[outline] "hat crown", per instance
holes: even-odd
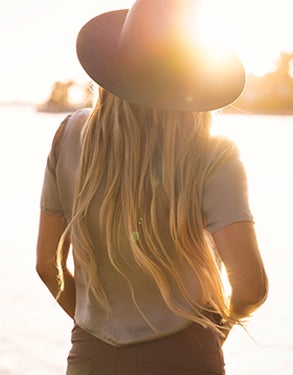
[[[102,14],[89,21],[80,31],[77,42],[77,54],[82,65],[86,71],[98,84],[117,96],[130,102],[147,107],[167,110],[196,111],[207,111],[223,107],[231,103],[239,96],[243,89],[245,80],[244,70],[238,58],[233,52],[222,49],[218,51],[219,60],[215,59],[199,42],[198,36],[191,35],[188,25],[190,21],[190,16],[196,8],[198,0],[137,0],[131,9],[118,10]]]
[[[186,18],[191,3],[194,3],[194,0],[138,0],[128,12],[118,41],[118,48],[123,56],[136,59],[143,58],[147,58],[155,53],[162,53],[166,49],[183,47],[182,41],[187,42],[189,36],[186,33]]]

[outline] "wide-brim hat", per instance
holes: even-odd
[[[199,38],[188,31],[184,20],[184,14],[188,14],[187,0],[137,0],[131,8],[113,11],[98,15],[83,26],[79,33],[77,40],[77,54],[81,64],[89,76],[99,85],[120,98],[145,107],[165,110],[184,111],[208,111],[218,109],[230,104],[241,94],[245,81],[245,74],[241,63],[234,52],[222,46],[217,46],[216,51],[211,51],[202,44]]]

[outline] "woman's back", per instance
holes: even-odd
[[[51,197],[50,187],[45,185],[43,193],[43,207],[49,201],[60,199],[68,221],[72,218],[75,185],[77,171],[87,140],[96,148],[96,164],[93,169],[102,171],[92,187],[86,186],[88,170],[84,167],[84,175],[79,177],[79,189],[92,189],[91,198],[80,204],[87,216],[86,225],[72,228],[72,238],[75,258],[77,301],[75,320],[82,327],[104,340],[115,345],[122,345],[164,336],[178,331],[190,324],[194,318],[200,318],[200,309],[212,304],[211,296],[220,301],[219,289],[208,286],[203,276],[208,271],[218,272],[213,258],[213,250],[207,248],[204,220],[208,229],[213,230],[213,226],[223,226],[235,212],[223,212],[218,218],[216,207],[210,206],[217,198],[225,201],[233,199],[233,185],[243,185],[235,198],[238,202],[238,220],[252,220],[246,201],[246,182],[237,153],[230,142],[209,136],[209,120],[203,118],[179,124],[181,129],[171,133],[166,125],[174,127],[178,124],[145,123],[150,131],[156,126],[155,135],[150,141],[153,153],[147,149],[148,139],[142,149],[136,149],[131,140],[116,134],[116,138],[123,139],[132,150],[128,150],[128,155],[142,160],[140,170],[144,167],[146,171],[139,190],[135,190],[135,182],[123,184],[122,177],[115,182],[115,176],[123,174],[128,167],[127,160],[115,160],[109,145],[104,145],[104,162],[99,161],[99,145],[87,127],[92,128],[92,133],[97,134],[100,126],[97,119],[86,124],[88,111],[79,111],[66,120],[55,141],[54,152],[58,190],[58,197]],[[220,168],[220,172],[229,175],[231,189],[228,197],[216,190],[221,176],[213,179],[214,171]],[[113,132],[120,133],[124,123],[114,124],[104,123],[103,138],[111,137],[115,143]],[[140,207],[134,226],[129,228],[129,216],[134,207]],[[89,280],[100,285],[103,294],[98,295],[90,287]],[[138,123],[137,138],[142,137],[147,131]],[[99,299],[101,295],[107,297],[108,310],[104,308]],[[191,233],[185,233],[192,226],[188,221],[191,217],[191,221],[198,220]],[[171,148],[176,160],[170,161],[167,154]],[[177,114],[177,118],[183,121],[185,117]],[[218,282],[217,277],[212,276],[211,280]],[[125,143],[115,147],[125,148]],[[189,158],[181,157],[183,151]],[[108,198],[110,207],[104,205]],[[237,175],[233,170],[236,162]],[[176,188],[185,189],[176,193]],[[132,200],[128,208],[126,202]],[[151,179],[156,180],[152,187]],[[187,187],[181,187],[185,181]],[[192,139],[187,142],[187,135]],[[145,154],[148,161],[143,160]],[[85,257],[85,247],[88,252]]]

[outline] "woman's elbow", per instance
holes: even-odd
[[[57,268],[55,263],[50,262],[46,263],[41,262],[37,262],[36,265],[36,271],[42,281],[46,283],[53,279],[56,279],[58,272]]]
[[[266,274],[264,270],[263,272],[262,279],[259,284],[258,291],[255,296],[255,306],[258,307],[262,305],[266,300],[268,295],[269,286],[268,283],[268,279]]]
[[[267,299],[268,293],[268,285],[267,283],[263,283],[258,289],[257,291],[250,293],[251,294],[247,297],[246,302],[247,305],[253,306],[256,308],[260,307],[265,301]]]
[[[268,295],[268,279],[264,267],[262,267],[260,273],[259,271],[259,276],[255,283],[256,284],[252,290],[254,291],[253,295],[254,299],[254,306],[258,306],[262,305],[265,301]]]
[[[265,273],[263,273],[263,277],[254,283],[249,286],[249,282],[245,287],[239,288],[232,288],[231,303],[234,311],[240,315],[247,316],[251,313],[256,310],[264,303],[267,298],[268,294],[268,281],[267,277]]]

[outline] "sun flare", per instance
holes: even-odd
[[[261,37],[260,32],[259,20],[257,20],[257,12],[256,5],[252,7],[241,3],[230,0],[224,0],[220,1],[212,0],[200,0],[195,2],[190,11],[187,20],[187,28],[190,34],[207,49],[213,53],[216,60],[218,51],[225,47],[231,49],[238,55],[246,70],[263,71],[267,69],[268,56],[267,52],[266,45],[262,44],[261,49],[259,45]]]
[[[227,15],[224,6],[225,2],[217,2],[215,3],[208,0],[204,1],[195,2],[193,6],[191,7],[187,22],[190,33],[194,35],[198,41],[205,45],[225,45],[230,47],[234,44],[233,39],[236,35],[230,32],[232,25],[232,21],[231,17]]]

